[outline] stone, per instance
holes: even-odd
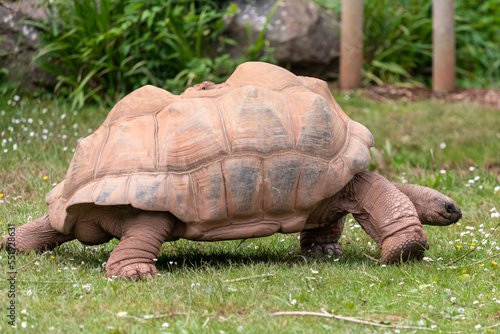
[[[55,85],[55,78],[39,68],[32,61],[38,51],[39,41],[39,29],[31,25],[23,22],[23,20],[45,21],[47,18],[47,14],[44,8],[38,6],[38,1],[34,0],[23,0],[19,2],[4,2],[0,3],[0,69],[5,68],[8,72],[5,77],[6,81],[18,83],[18,88],[22,91],[31,92],[34,88],[39,87],[44,85],[51,86]],[[0,81],[4,77],[0,75]]]
[[[267,27],[264,37],[269,42],[269,46],[274,49],[272,54],[281,66],[288,68],[297,75],[306,75],[326,79],[329,72],[337,73],[340,43],[339,36],[339,19],[332,11],[323,10],[316,3],[306,0],[282,0]],[[248,41],[247,24],[250,28],[253,41],[254,43],[260,32],[265,28],[266,20],[275,2],[274,0],[254,0],[250,1],[238,0],[236,3],[239,9],[238,13],[226,19],[226,32],[228,37],[235,40],[239,43],[239,47],[228,51],[234,56],[240,56],[248,47]]]

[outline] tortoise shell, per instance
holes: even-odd
[[[370,162],[369,148],[373,145],[373,137],[365,127],[349,118],[334,100],[325,82],[317,79],[296,76],[285,69],[266,63],[252,62],[240,65],[224,84],[217,85],[207,82],[188,89],[180,95],[174,95],[165,90],[151,86],[145,86],[131,93],[115,105],[101,127],[79,143],[64,180],[47,195],[51,225],[59,232],[67,234],[78,219],[75,208],[84,203],[106,206],[113,205],[130,205],[141,210],[168,211],[184,223],[182,237],[194,240],[218,240],[265,236],[278,232],[288,233],[300,231],[310,213],[322,200],[335,194],[357,173],[366,169]]]

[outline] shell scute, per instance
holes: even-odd
[[[175,103],[162,110],[156,115],[158,127],[158,154],[159,164],[158,169],[163,172],[186,172],[210,162],[221,158],[229,153],[220,117],[216,107],[212,99],[194,99],[188,99],[182,103]]]
[[[305,111],[302,122],[299,121],[300,127],[300,133],[297,139],[296,150],[314,156],[318,156],[330,160],[340,152],[346,139],[347,125],[338,119],[325,99],[317,95],[309,94],[308,96],[299,100],[300,109]]]
[[[298,184],[302,168],[303,158],[302,156],[291,154],[274,156],[264,161],[264,211],[271,215],[281,215],[281,214],[294,211]]]
[[[63,190],[61,195],[65,199],[71,198],[78,189],[90,182],[94,179],[95,164],[99,157],[101,148],[105,140],[107,131],[107,127],[103,126],[89,136],[80,141],[76,148],[75,153],[66,174]]]
[[[163,89],[149,85],[147,85],[130,93],[116,104],[109,113],[104,124],[109,124],[123,117],[133,117],[145,114],[149,114],[153,113],[176,100],[177,96]]]
[[[222,165],[223,175],[224,173],[227,201],[228,218],[232,220],[240,218],[253,218],[257,219],[261,217],[263,213],[263,194],[261,165],[261,161],[260,157],[250,156],[248,157],[237,157],[226,159]]]
[[[196,194],[195,194],[198,210],[197,214],[200,221],[212,221],[216,223],[228,219],[226,200],[226,191],[224,181],[224,177],[221,163],[216,163],[203,168],[192,173],[192,178]]]
[[[287,104],[282,94],[265,88],[249,86],[236,89],[224,95],[218,97],[216,101],[222,116],[225,121],[225,126],[228,140],[231,146],[231,153],[257,153],[265,155],[292,149],[294,144],[291,119]]]
[[[129,174],[145,172],[152,172],[156,171],[156,163],[155,122],[154,115],[150,114],[129,118],[123,118],[109,125],[106,138],[102,150],[99,154],[95,170],[95,178],[101,178],[105,176],[127,173]],[[99,151],[99,149],[94,148],[94,150]]]

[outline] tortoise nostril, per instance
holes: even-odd
[[[455,210],[453,205],[451,203],[447,203],[446,202],[445,207],[446,212],[451,213],[453,213],[457,211]]]

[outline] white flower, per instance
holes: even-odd
[[[470,172],[473,172],[477,169],[473,166],[470,166],[469,169]]]
[[[27,326],[27,322],[25,321],[24,320],[21,324],[22,329],[23,328],[26,328]]]
[[[118,312],[117,315],[119,317],[123,317],[127,316],[128,313],[125,311],[120,311],[122,312]]]
[[[169,323],[166,322],[162,324],[162,327],[165,328],[169,327]]]
[[[482,326],[479,324],[475,326],[475,329],[480,329]]]
[[[443,149],[447,148],[446,147],[446,143],[445,142],[441,142],[440,144],[440,148]]]

